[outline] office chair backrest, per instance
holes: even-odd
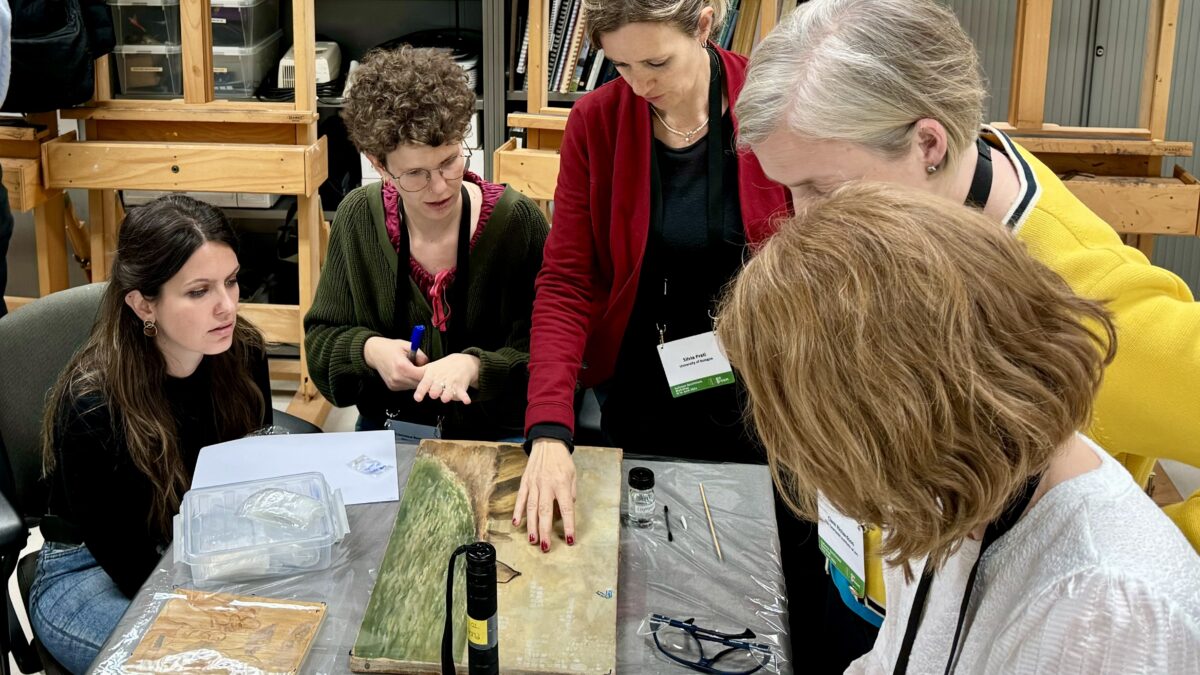
[[[59,292],[37,300],[0,319],[0,432],[8,458],[0,457],[0,487],[27,521],[41,517],[46,505],[46,492],[41,476],[41,428],[46,399],[63,368],[89,335],[106,283],[96,283]]]

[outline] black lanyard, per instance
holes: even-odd
[[[724,195],[723,191],[724,165],[723,157],[724,127],[722,105],[723,77],[721,61],[713,48],[707,48],[710,61],[709,105],[708,128],[706,133],[707,151],[707,226],[708,252],[715,252],[725,240],[724,231]],[[664,240],[663,209],[661,190],[661,175],[654,143],[652,130],[650,149],[651,211],[646,256],[655,260],[662,267],[667,253],[661,245]],[[664,339],[666,325],[665,321],[669,290],[669,274],[663,273],[663,288],[655,318],[659,323],[660,339]]]
[[[460,341],[464,340],[469,280],[469,260],[472,218],[470,197],[465,185],[461,188],[462,206],[459,229],[454,280],[446,292],[450,315],[446,328],[442,333],[442,344],[444,353],[453,353],[447,344],[450,337]],[[411,257],[407,220],[402,198],[398,198],[400,225],[394,312],[395,334],[398,339],[407,339],[411,326],[407,325],[411,295],[410,273]]]
[[[977,148],[979,157],[975,169],[967,200],[966,205],[982,209],[986,206],[993,182],[993,168],[991,156],[991,146],[982,138],[977,138]]]
[[[1027,508],[1041,480],[1041,475],[1030,477],[1015,499],[1000,516],[986,528],[979,555],[970,571],[960,608],[955,632],[945,670],[946,675],[952,672],[960,641],[964,636],[964,623],[981,561],[987,549],[1014,526]],[[894,675],[902,675],[906,673],[910,655],[921,621],[933,575],[926,565],[915,593],[905,632],[894,670]]]

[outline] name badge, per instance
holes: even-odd
[[[394,432],[396,442],[417,444],[424,439],[441,439],[441,433],[438,427],[416,424],[394,419],[385,420],[384,426]]]
[[[819,548],[829,561],[848,581],[852,592],[861,599],[865,594],[865,534],[859,523],[841,513],[829,502],[822,495],[818,495],[818,524]]]
[[[658,345],[658,351],[672,396],[676,398],[707,389],[731,384],[735,381],[731,366],[719,344],[715,333],[711,331]]]

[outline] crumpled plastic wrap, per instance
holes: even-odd
[[[652,528],[640,528],[628,521],[628,486],[623,484],[618,611],[618,673],[677,673],[694,672],[668,658],[655,644],[647,616],[658,614],[681,620],[693,619],[696,626],[725,633],[753,632],[755,637],[747,641],[771,646],[772,657],[761,673],[792,673],[786,596],[771,484],[767,466],[756,465],[643,460],[628,455],[623,462],[623,477],[632,467],[645,466],[655,472],[655,513]],[[698,485],[703,482],[723,560],[718,558]],[[663,506],[669,507],[672,542],[668,538]]]
[[[260,522],[287,528],[293,530],[305,530],[311,528],[314,522],[325,513],[325,506],[321,501],[306,495],[279,488],[265,488],[251,495],[243,501],[236,511],[236,515]]]

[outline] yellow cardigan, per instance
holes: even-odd
[[[1058,273],[1078,295],[1106,301],[1117,329],[1117,354],[1105,373],[1095,404],[1092,424],[1086,433],[1126,466],[1138,483],[1145,486],[1156,458],[1167,458],[1200,467],[1200,307],[1184,282],[1171,272],[1152,265],[1140,251],[1124,244],[1112,228],[1077,199],[1054,173],[1024,148],[1015,147],[1033,173],[1042,190],[1026,219],[1015,227],[1015,233],[1034,257]],[[1189,500],[1165,510],[1196,549],[1200,551],[1200,491]],[[865,548],[868,559],[867,594],[882,607],[885,598],[879,547],[879,530],[869,533]]]

